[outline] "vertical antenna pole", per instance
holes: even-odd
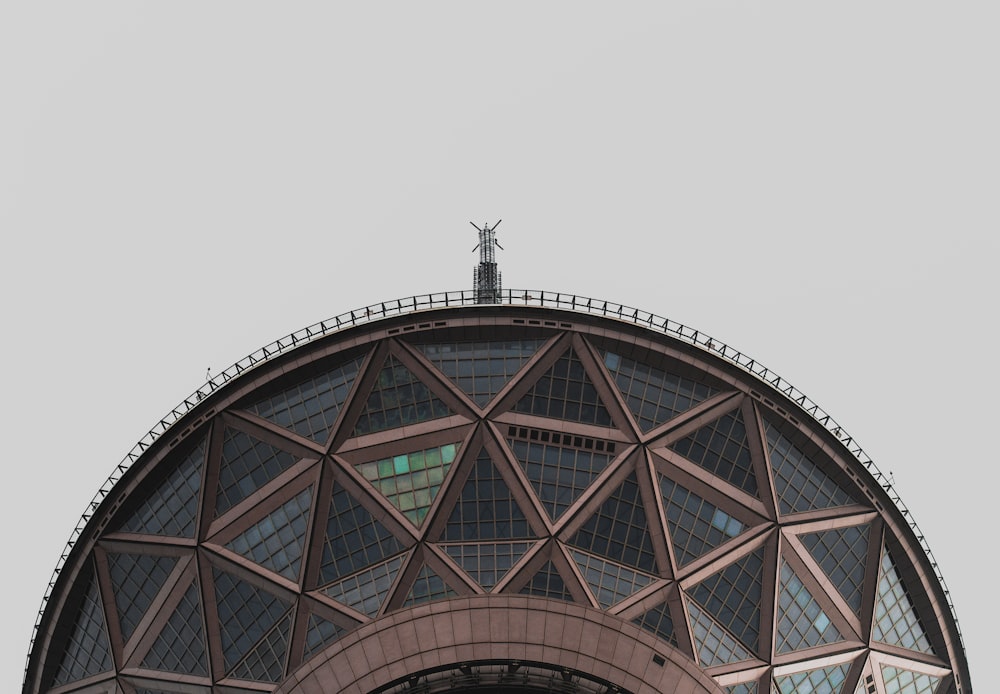
[[[486,222],[481,229],[474,223],[469,221],[479,233],[479,242],[477,246],[480,256],[479,264],[474,273],[474,290],[476,303],[481,304],[501,303],[501,277],[496,262],[494,246],[501,248],[495,237],[495,230],[502,220],[498,221],[492,228]]]

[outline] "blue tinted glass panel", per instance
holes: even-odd
[[[781,513],[785,514],[851,505],[853,501],[849,494],[841,488],[830,478],[809,458],[771,424],[766,423],[765,428],[770,460]]]
[[[724,542],[741,534],[747,527],[711,503],[669,479],[661,476],[660,486],[668,523],[670,534],[678,564],[682,566],[710,551]]]
[[[856,614],[860,615],[865,574],[866,561],[869,545],[870,525],[862,525],[802,535],[800,539],[824,572],[834,584]]]
[[[289,609],[290,605],[278,598],[236,577],[213,568],[222,647],[226,671],[230,671],[237,665],[256,647],[262,636],[268,634]]]
[[[698,584],[691,590],[691,595],[713,618],[750,648],[756,651],[758,644],[763,572],[763,549],[749,554]]]
[[[88,590],[84,595],[76,616],[69,641],[66,646],[55,680],[57,686],[80,680],[90,676],[111,670],[113,667],[108,638],[105,627],[104,612],[96,581],[92,579]]]

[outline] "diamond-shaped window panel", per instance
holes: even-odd
[[[142,662],[142,667],[150,669],[183,674],[207,676],[206,651],[199,590],[196,583],[191,583]]]
[[[872,636],[873,640],[911,650],[929,654],[934,652],[927,638],[907,592],[887,548],[883,547],[882,551],[879,580]]]
[[[774,482],[779,501],[780,513],[787,514],[849,505],[854,503],[851,496],[822,471],[819,467],[771,424],[766,422],[765,427],[771,466],[774,473]]]
[[[324,585],[380,562],[402,551],[404,547],[385,526],[374,518],[371,513],[352,498],[345,489],[335,484],[331,500],[323,547],[320,571],[320,583]]]
[[[813,693],[842,694],[851,663],[846,663],[825,668],[810,670],[789,675],[775,677],[775,684],[780,694],[798,694]]]
[[[534,537],[523,512],[484,448],[480,452],[474,467],[466,481],[460,497],[450,515],[442,536],[441,541],[461,541]]]
[[[941,682],[940,678],[890,666],[882,665],[882,674],[887,694],[934,694]]]
[[[540,442],[508,439],[511,449],[544,507],[552,520],[558,519],[608,465],[614,457],[610,454]]]
[[[226,671],[230,672],[254,650],[260,642],[289,610],[290,606],[281,599],[230,574],[214,569],[213,573],[223,653]]]
[[[515,340],[423,344],[417,346],[432,363],[464,392],[481,408],[486,406],[491,400],[538,350],[545,339],[521,339]]]
[[[787,653],[803,649],[837,642],[843,640],[843,636],[818,604],[813,596],[787,563],[781,562],[776,648],[778,653]]]
[[[418,603],[454,597],[458,595],[445,581],[428,566],[424,565],[418,574],[402,606],[408,607]]]
[[[758,487],[751,460],[751,455],[742,413],[738,409],[728,413],[714,422],[702,427],[690,435],[669,446],[672,450],[705,469],[756,497],[758,492]]]
[[[484,588],[489,590],[500,580],[527,551],[532,546],[531,542],[503,542],[499,543],[485,543],[450,545],[444,545],[445,551],[471,576]]]
[[[664,602],[641,615],[633,620],[634,623],[652,633],[676,647],[678,644],[668,603]]]
[[[653,581],[655,577],[635,571],[629,568],[583,552],[571,550],[572,555],[587,583],[600,604],[606,609],[628,597]]]
[[[337,640],[345,634],[348,630],[313,613],[309,615],[304,650],[304,658],[308,659],[311,655]]]
[[[336,369],[300,383],[284,391],[250,406],[248,410],[278,425],[291,430],[300,435],[320,443],[326,442],[351,389],[363,359],[359,357]]]
[[[326,588],[323,592],[330,597],[373,618],[379,611],[405,558],[405,554],[401,554],[377,565],[346,578]]]
[[[397,360],[395,356],[390,354],[379,374],[376,384],[367,399],[365,408],[356,423],[353,435],[357,436],[397,428],[416,423],[448,416],[452,414],[451,409],[439,399],[404,365]]]
[[[84,595],[76,616],[69,641],[66,646],[54,683],[57,686],[80,680],[112,669],[113,665],[104,618],[104,611],[96,581],[91,579],[90,586]]]
[[[245,658],[229,672],[228,676],[236,679],[276,683],[283,679],[284,664],[292,618],[290,611],[261,639]]]
[[[658,571],[654,554],[652,541],[635,473],[631,473],[597,511],[579,530],[570,541],[571,545],[614,561],[654,574]]]
[[[119,529],[123,532],[163,536],[194,538],[205,446],[203,441],[195,450],[191,452],[143,502],[136,511],[131,514]]]
[[[692,601],[686,601],[692,632],[699,661],[704,667],[708,667],[749,660],[753,657],[747,649]]]
[[[861,525],[801,535],[800,539],[804,545],[856,614],[860,615],[865,574],[866,558],[868,553],[870,525]]]
[[[123,640],[127,641],[146,612],[177,562],[177,557],[108,553],[108,564]]]
[[[646,432],[667,421],[714,395],[718,391],[706,385],[633,360],[612,352],[605,352],[604,365],[609,371],[641,429]]]
[[[536,383],[530,391],[518,401],[513,410],[543,417],[603,426],[612,426],[611,417],[579,359],[571,347]]]
[[[312,492],[312,487],[306,489],[228,543],[227,548],[293,581],[297,581],[303,553],[303,547],[308,524]]]
[[[416,526],[420,527],[430,508],[460,448],[460,442],[439,447],[427,449],[359,465],[358,470],[364,477]]]
[[[216,513],[217,517],[249,496],[296,463],[296,459],[293,455],[254,438],[243,432],[227,428],[224,437],[216,502]]]
[[[757,650],[760,625],[760,610],[763,575],[763,549],[749,554],[693,587],[689,594],[716,620],[751,649]]]
[[[532,595],[573,602],[573,598],[564,581],[552,562],[548,561],[529,581],[519,592],[523,594]]]
[[[682,566],[701,556],[730,539],[738,536],[748,528],[743,523],[679,484],[665,477],[660,476],[660,486],[669,528],[678,563]]]

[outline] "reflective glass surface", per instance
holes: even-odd
[[[236,665],[228,675],[232,678],[237,679],[277,683],[282,679],[292,617],[290,613],[284,616],[254,647],[241,662]]]
[[[882,672],[886,690],[886,694],[934,694],[940,683],[940,678],[899,668],[888,666],[882,666]]]
[[[775,683],[780,694],[840,694],[844,689],[846,677],[850,669],[850,663],[841,665],[801,672],[775,678]]]
[[[668,603],[665,602],[649,610],[639,617],[633,620],[633,622],[675,646],[678,644]]]
[[[416,526],[421,526],[460,448],[460,442],[414,452],[359,465],[358,470],[364,477]]]
[[[658,570],[652,547],[652,541],[635,474],[631,473],[598,510],[580,529],[570,541],[573,546],[647,572],[656,574]]]
[[[320,584],[326,584],[370,566],[402,551],[404,547],[385,526],[374,518],[369,511],[357,502],[341,487],[335,485],[331,501],[323,546],[320,573]]]
[[[531,546],[531,542],[504,542],[502,543],[486,543],[451,545],[444,545],[445,551],[471,576],[484,588],[489,590],[503,577]]]
[[[588,553],[573,550],[571,553],[592,592],[602,607],[608,608],[641,589],[653,581],[654,577],[638,572],[616,563],[608,561]]]
[[[824,644],[832,643],[842,640],[842,636],[802,582],[795,574],[789,565],[783,561],[781,564],[776,646],[779,653],[784,653]]]
[[[707,501],[664,476],[660,476],[660,487],[671,537],[678,565],[682,566],[699,557],[728,540],[737,536],[747,529],[742,523]]]
[[[84,600],[76,617],[69,642],[65,649],[63,658],[55,677],[55,685],[61,685],[83,679],[89,676],[108,671],[113,667],[108,638],[105,627],[104,612],[96,581],[92,579]]]
[[[395,356],[390,355],[379,374],[377,381],[355,426],[354,436],[373,433],[446,416],[452,414],[451,410],[439,399],[405,366],[397,360]]]
[[[521,594],[533,595],[573,602],[572,596],[567,588],[564,580],[550,560],[539,571],[534,574],[526,585],[520,590]]]
[[[108,553],[108,565],[123,638],[127,641],[130,636],[163,585],[177,561],[176,557],[165,556],[157,557],[146,555]]]
[[[166,624],[142,662],[143,667],[158,670],[191,675],[208,675],[204,634],[198,586],[193,582],[185,592],[183,597],[169,618]]]
[[[386,561],[352,575],[326,588],[323,592],[330,597],[370,617],[374,616],[379,612],[403,562],[406,554],[400,554]]]
[[[646,432],[678,415],[718,392],[713,388],[611,352],[605,352],[604,364],[613,378],[641,429]]]
[[[228,673],[244,660],[270,632],[289,610],[290,606],[277,597],[230,574],[213,569],[216,598],[225,667]]]
[[[420,570],[404,602],[404,608],[418,603],[442,599],[455,596],[458,594],[447,585],[443,579],[429,567],[425,565]]]
[[[427,358],[480,407],[484,407],[537,351],[545,340],[539,339],[472,342],[435,343],[417,345]]]
[[[532,414],[537,416],[611,427],[611,418],[585,370],[571,347],[516,405],[514,411]]]
[[[687,459],[756,497],[758,493],[757,481],[752,467],[751,455],[742,414],[738,408],[674,444],[670,448]]]
[[[758,550],[749,554],[693,587],[689,594],[716,620],[751,649],[757,650],[760,625],[760,605],[762,593],[763,563],[763,550]]]
[[[860,615],[862,604],[866,562],[869,545],[870,526],[867,524],[802,535],[800,539],[827,576],[834,584],[856,614]]]
[[[297,581],[303,552],[303,545],[308,525],[312,491],[311,487],[306,489],[228,543],[227,548],[293,581]]]
[[[443,541],[484,540],[510,538],[534,538],[523,511],[513,497],[507,485],[497,470],[486,450],[481,449],[474,468],[464,484],[460,497],[450,515],[442,537]]]
[[[293,465],[297,461],[291,454],[256,439],[243,432],[227,428],[224,437],[218,487],[216,498],[216,516],[220,515],[246,498]]]
[[[612,459],[612,455],[558,445],[554,443],[544,443],[514,439],[507,439],[512,451],[520,464],[543,506],[553,520],[557,519],[583,492]]]
[[[883,546],[873,629],[873,638],[877,641],[907,649],[930,654],[934,652],[926,637],[922,626],[887,548]]]
[[[701,664],[707,667],[748,660],[752,658],[750,652],[719,625],[693,601],[687,600],[686,604],[691,624],[692,633],[698,658]]]
[[[324,648],[341,637],[347,630],[313,613],[309,615],[304,654],[306,660],[312,654]]]
[[[809,458],[770,423],[766,423],[765,428],[770,460],[781,513],[785,514],[850,505],[853,499],[818,467],[816,463]]]
[[[204,443],[202,443],[178,465],[176,469],[145,499],[139,507],[120,527],[121,532],[189,538],[194,537],[197,508],[201,483],[201,475],[204,459]]]

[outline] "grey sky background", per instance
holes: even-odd
[[[0,9],[0,209],[4,387],[0,407],[7,485],[2,517],[6,549],[0,690],[18,691],[33,623],[52,570],[87,503],[117,463],[161,416],[215,373],[277,337],[344,311],[400,296],[471,287],[476,235],[469,222],[504,220],[498,231],[504,286],[572,292],[636,306],[691,325],[749,354],[792,382],[835,417],[894,481],[942,567],[965,637],[975,686],[984,687],[996,639],[997,359],[998,238],[1000,10],[991,2],[431,3],[323,5],[318,3],[12,3]]]

